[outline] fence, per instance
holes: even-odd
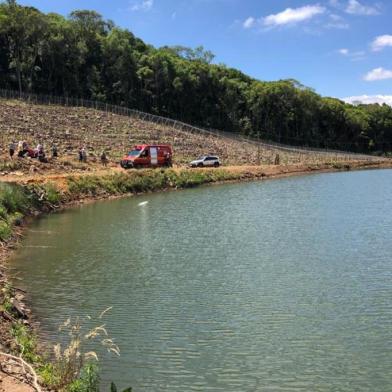
[[[374,156],[344,151],[292,146],[269,141],[265,141],[232,133],[198,127],[176,120],[120,106],[110,104],[102,102],[89,100],[81,98],[67,97],[27,93],[20,93],[14,90],[0,89],[0,97],[7,99],[20,99],[34,104],[57,105],[89,108],[119,115],[126,116],[167,126],[185,132],[198,133],[252,144],[268,150],[275,150],[299,155],[308,154],[316,155],[338,160],[380,160],[384,158]]]

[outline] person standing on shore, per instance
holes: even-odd
[[[20,141],[18,143],[17,149],[17,153],[18,157],[23,157],[23,143],[24,142]]]
[[[11,159],[13,159],[14,153],[15,155],[15,151],[17,147],[17,146],[15,142],[16,141],[12,141],[10,144],[9,149],[9,154]]]
[[[108,160],[105,150],[103,150],[101,156],[101,162],[104,167],[106,167],[108,162]]]
[[[58,150],[56,145],[54,144],[52,147],[52,158],[57,158],[58,156]]]
[[[86,163],[87,161],[87,152],[85,147],[84,146],[80,148],[79,153],[79,162],[83,162]]]

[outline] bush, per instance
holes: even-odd
[[[9,239],[11,235],[12,231],[10,225],[5,221],[0,221],[0,241],[5,241]]]
[[[93,363],[87,363],[81,370],[79,379],[72,382],[66,389],[67,392],[99,392],[99,377],[98,366]]]
[[[20,186],[4,184],[0,184],[0,205],[9,213],[19,212],[23,212],[27,211],[30,205],[29,199],[26,194]]]
[[[54,365],[50,363],[45,363],[39,367],[37,373],[39,376],[42,384],[45,386],[51,387],[59,384],[60,381]]]
[[[6,220],[8,219],[8,216],[6,208],[2,205],[0,203],[0,218]]]
[[[45,184],[43,188],[46,195],[46,201],[52,204],[58,204],[61,200],[61,196],[60,192],[55,184],[51,183],[47,183],[49,184]]]
[[[37,345],[35,337],[26,326],[20,323],[15,323],[11,329],[11,333],[19,347],[22,355],[25,360],[30,363],[36,363],[41,361],[41,357],[37,353]]]

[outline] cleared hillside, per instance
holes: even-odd
[[[332,158],[319,155],[290,153],[267,148],[259,147],[252,143],[233,140],[223,137],[187,132],[175,129],[171,127],[92,109],[46,105],[37,105],[15,100],[0,100],[0,139],[3,163],[7,160],[8,145],[12,141],[26,140],[33,147],[42,142],[48,152],[52,145],[56,144],[59,150],[60,157],[57,161],[46,164],[34,164],[42,170],[54,170],[59,169],[68,171],[81,169],[86,170],[91,169],[103,150],[107,151],[112,163],[117,163],[122,155],[136,144],[143,143],[171,143],[174,147],[174,164],[179,165],[184,165],[197,156],[208,153],[220,155],[223,165],[241,165],[270,164],[274,163],[275,155],[279,153],[281,163],[319,163],[323,161],[331,161]],[[77,153],[79,148],[84,145],[88,149],[90,159],[88,165],[79,165],[77,161]],[[16,169],[23,170],[29,166],[31,159],[24,162],[16,164]]]

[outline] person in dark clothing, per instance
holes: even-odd
[[[83,148],[80,148],[79,151],[78,155],[79,153],[79,162],[83,162]]]
[[[82,161],[85,163],[87,163],[87,152],[84,146],[82,149]]]
[[[37,147],[37,157],[39,161],[39,162],[46,163],[48,162],[44,151],[43,145],[39,144]]]
[[[13,158],[15,151],[17,147],[16,143],[13,140],[10,144],[9,149],[9,154],[11,159]]]
[[[56,145],[53,145],[52,148],[52,158],[57,158],[58,156],[58,150]]]
[[[108,162],[108,159],[105,151],[103,151],[101,155],[101,161],[102,165],[106,167]]]

